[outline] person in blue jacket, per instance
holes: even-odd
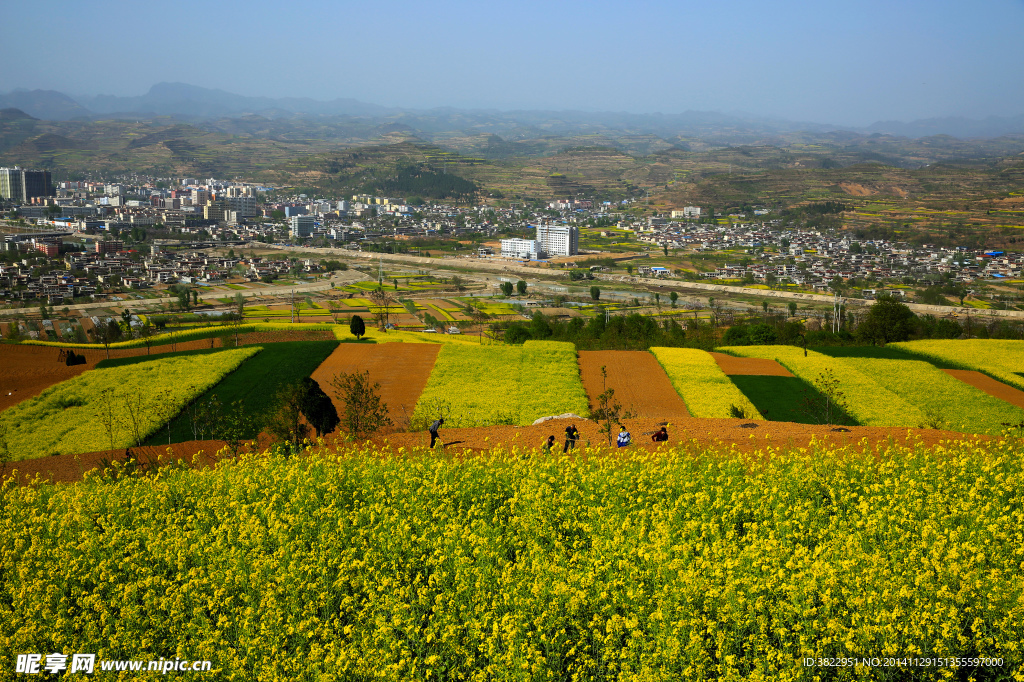
[[[631,441],[631,434],[627,431],[623,425],[620,425],[620,429],[619,433],[617,437],[617,447],[621,448],[630,445]]]

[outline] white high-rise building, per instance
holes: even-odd
[[[577,227],[565,225],[538,225],[536,229],[536,240],[548,257],[557,256],[570,256],[578,254],[579,231]]]

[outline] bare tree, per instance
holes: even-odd
[[[395,299],[393,295],[382,288],[379,288],[368,295],[376,308],[374,315],[378,323],[378,327],[386,332],[386,328],[388,323],[390,306],[395,303]]]

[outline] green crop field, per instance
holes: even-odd
[[[187,404],[259,351],[259,347],[246,348],[163,358],[156,356],[143,363],[128,364],[90,371],[45,390],[40,394],[0,413],[0,424],[6,427],[9,446],[13,459],[28,459],[53,454],[77,453],[128,447],[150,435]]]
[[[266,344],[262,352],[243,364],[215,385],[210,386],[199,399],[204,401],[214,394],[225,405],[238,400],[244,401],[245,411],[250,415],[261,416],[273,407],[277,392],[284,386],[308,376],[329,356],[338,345],[338,341],[295,341]],[[175,443],[195,439],[190,417],[183,412],[175,417],[170,424],[170,440]],[[155,445],[166,444],[168,440],[167,428],[150,437],[148,444]]]
[[[96,652],[100,660],[184,657],[212,661],[211,679],[240,682],[263,680],[660,680],[1018,679],[1022,663],[1024,564],[1024,462],[1015,443],[953,443],[940,450],[891,447],[875,452],[856,447],[744,453],[715,448],[605,454],[584,449],[572,457],[495,451],[464,459],[353,448],[288,458],[276,453],[246,455],[208,470],[169,468],[149,477],[91,478],[77,485],[6,486],[0,511],[0,649],[6,652]],[[805,658],[876,657],[943,658],[942,668],[808,668]],[[159,673],[141,672],[130,679],[163,680]]]
[[[428,422],[437,416],[444,416],[449,427],[479,426],[499,423],[526,425],[543,416],[571,413],[587,416],[588,400],[580,379],[574,346],[570,343],[528,341],[522,346],[476,346],[465,344],[447,344],[439,353],[433,370],[413,416],[413,422]]]

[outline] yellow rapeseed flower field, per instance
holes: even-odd
[[[501,450],[462,460],[372,446],[332,452],[318,445],[298,457],[269,452],[221,462],[213,471],[169,467],[147,477],[89,478],[79,485],[5,485],[0,494],[0,647],[8,672],[15,652],[90,652],[104,659],[210,658],[213,679],[229,681],[340,680],[569,680],[574,681],[1020,679],[1024,633],[1024,472],[1018,442],[949,442],[938,447],[826,447],[749,453],[687,445],[656,453],[579,450],[573,457]],[[834,668],[804,664],[805,658],[904,660],[889,667]],[[958,657],[995,659],[990,667],[956,663]],[[905,667],[914,658],[934,661],[930,667]],[[140,673],[133,680],[161,680],[160,674]]]
[[[704,418],[729,418],[732,405],[741,408],[751,418],[763,418],[757,409],[724,373],[709,353],[698,349],[653,347],[649,349],[656,357],[693,416]]]
[[[180,411],[189,402],[200,395],[247,359],[262,349],[257,346],[211,353],[155,359],[143,363],[92,370],[51,387],[40,394],[0,413],[0,424],[6,426],[8,446],[14,460],[35,458],[53,454],[78,453],[126,447],[144,439]]]
[[[860,424],[870,426],[918,426],[927,420],[925,413],[916,405],[912,403],[913,396],[897,393],[887,388],[870,375],[859,370],[859,363],[864,359],[848,360],[832,357],[813,351],[808,351],[806,358],[801,348],[780,345],[776,346],[737,346],[718,349],[737,356],[774,359],[795,375],[812,385],[825,371],[831,371],[836,379],[848,405],[847,411]]]
[[[572,343],[541,341],[528,341],[523,346],[456,344],[445,345],[439,353],[426,387],[419,400],[413,418],[414,422],[428,422],[437,416],[444,416],[448,427],[492,425],[500,423],[526,425],[543,416],[567,413],[588,415],[588,401],[580,378],[575,349]]]
[[[925,340],[891,344],[895,347],[945,363],[949,366],[981,371],[1006,384],[1024,390],[1024,341],[1012,340],[977,339],[945,341]]]

